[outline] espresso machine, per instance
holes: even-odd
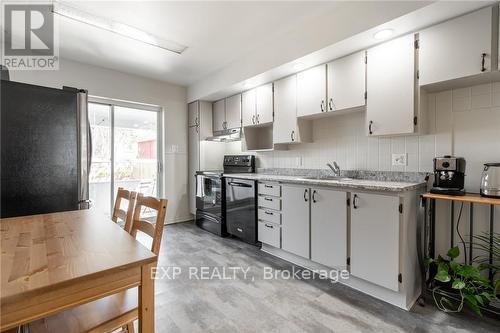
[[[453,195],[465,195],[464,184],[466,162],[464,158],[460,157],[455,157],[448,155],[441,157],[437,157],[433,159],[434,171],[434,181],[433,186],[430,191],[431,193]]]

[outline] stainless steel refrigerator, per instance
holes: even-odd
[[[91,159],[91,138],[87,112],[87,91],[68,87],[57,89],[9,81],[1,80],[0,110],[1,116],[1,169],[1,204],[0,209],[2,218],[73,210],[89,208],[88,183]]]

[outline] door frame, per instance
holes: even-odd
[[[115,106],[137,109],[139,110],[157,113],[157,179],[156,184],[158,196],[163,198],[164,190],[164,154],[162,154],[163,144],[163,120],[164,118],[163,107],[156,105],[122,100],[89,95],[88,98],[88,103],[106,105],[110,107],[110,123],[111,135],[110,142],[111,146],[110,153],[110,159],[111,167],[110,174],[111,198],[110,196],[111,204],[111,213],[113,209],[115,195],[114,190],[114,124]]]

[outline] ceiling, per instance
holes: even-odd
[[[136,1],[63,1],[68,5],[94,15],[124,23],[153,34],[161,38],[188,46],[187,50],[180,55],[129,39],[98,28],[58,16],[60,36],[60,56],[77,61],[187,86],[199,80],[205,76],[224,67],[265,42],[278,38],[300,22],[312,17],[330,12],[341,6],[343,2],[301,2],[297,1],[259,2],[224,1],[218,2],[206,1],[202,2]]]
[[[188,47],[181,55],[136,41],[122,36],[56,15],[59,24],[60,46],[60,57],[189,87],[188,99],[216,97],[231,85],[233,89],[241,89],[241,81],[270,71],[289,62],[317,51],[400,17],[436,5],[444,8],[437,9],[444,13],[466,2],[399,1],[227,1],[85,1],[63,0],[65,4],[91,14],[132,26],[166,40],[170,40]],[[417,22],[425,22],[427,14],[415,16]]]

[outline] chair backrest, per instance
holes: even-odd
[[[133,216],[133,212],[137,195],[137,193],[133,191],[128,191],[123,188],[119,187],[117,193],[113,211],[112,218],[113,222],[118,222],[118,218],[125,222],[124,230],[130,233],[131,231]],[[128,204],[127,211],[121,209],[121,203],[123,199],[127,200]]]
[[[159,199],[152,197],[146,197],[139,193],[137,197],[133,218],[131,234],[135,238],[138,230],[152,237],[152,242],[151,251],[157,255],[159,255],[160,246],[162,237],[164,221],[165,220],[167,204],[168,200],[164,199]],[[144,219],[141,219],[141,213],[142,207],[147,207],[157,212],[155,222],[150,222]]]

